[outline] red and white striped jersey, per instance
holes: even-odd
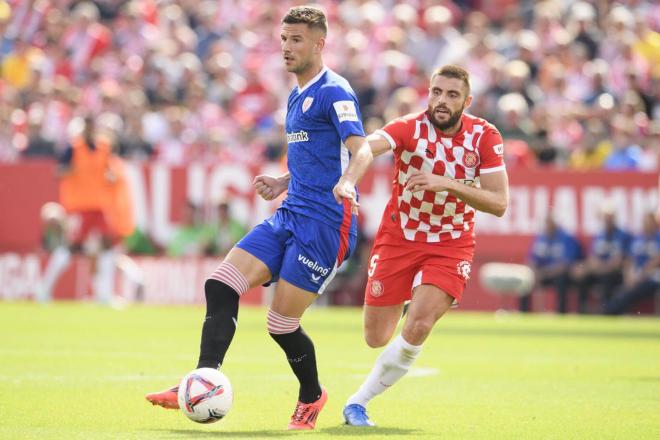
[[[382,129],[374,132],[386,138],[392,148],[395,156],[395,175],[392,194],[387,210],[388,216],[398,218],[404,237],[411,241],[432,243],[473,237],[475,209],[447,192],[418,191],[414,193],[405,189],[405,184],[413,171],[418,170],[448,177],[472,186],[479,186],[480,175],[504,170],[502,137],[496,128],[485,120],[463,113],[461,131],[449,138],[431,124],[425,111],[393,120]]]

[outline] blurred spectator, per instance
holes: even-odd
[[[73,250],[83,250],[92,257],[95,269],[95,274],[92,287],[96,300],[102,303],[110,303],[114,294],[113,290],[115,271],[116,246],[120,238],[130,235],[134,229],[131,211],[130,195],[121,160],[112,153],[112,140],[108,137],[109,133],[104,133],[96,129],[94,118],[86,117],[83,122],[82,133],[74,137],[72,142],[60,159],[60,171],[62,175],[60,183],[60,201],[68,213],[76,215],[80,220],[80,224],[72,239]]]
[[[603,152],[602,142],[619,136],[620,127],[607,125],[598,147],[583,139],[593,117],[608,122],[623,114],[632,131],[626,145],[615,145],[607,166],[612,169],[640,169],[634,158],[641,148],[643,171],[657,171],[658,164],[645,159],[656,147],[648,142],[648,129],[659,117],[660,80],[657,6],[649,2],[518,2],[510,0],[474,3],[450,1],[411,3],[398,0],[390,3],[321,0],[338,30],[328,41],[331,48],[328,64],[351,80],[360,101],[364,119],[383,116],[398,88],[413,88],[420,96],[426,94],[426,77],[433,68],[450,61],[466,65],[473,74],[474,115],[500,120],[512,137],[507,140],[508,166],[531,167],[539,165],[595,169]],[[243,148],[250,148],[252,160],[267,161],[279,160],[281,148],[272,143],[281,127],[277,119],[291,86],[290,77],[273,62],[280,56],[276,34],[278,10],[295,2],[267,3],[256,9],[252,2],[86,1],[0,1],[0,93],[4,102],[28,115],[36,104],[44,110],[41,135],[59,151],[67,141],[65,128],[77,114],[115,113],[127,131],[120,133],[119,153],[126,158],[150,158],[149,143],[157,159],[176,165],[198,160],[244,158]],[[33,152],[16,133],[23,128],[12,125],[3,129],[0,161],[9,161]],[[513,120],[498,113],[498,100],[506,95],[522,96],[527,106],[509,113]],[[587,167],[577,164],[581,155],[589,156]]]
[[[601,304],[605,304],[623,282],[623,274],[624,262],[628,255],[630,238],[628,233],[617,226],[615,217],[616,211],[612,202],[605,202],[601,209],[601,213],[603,226],[602,231],[593,237],[587,259],[584,263],[574,267],[573,274],[576,283],[581,304],[586,307],[591,294],[595,293]],[[593,288],[597,288],[596,293]]]
[[[596,19],[596,11],[593,5],[584,1],[578,1],[570,7],[570,12],[568,25],[572,32],[574,41],[582,43],[587,51],[588,59],[594,59],[598,51],[599,43],[602,37],[601,33],[597,26]]]
[[[36,300],[40,302],[48,302],[52,300],[53,290],[60,276],[67,268],[71,259],[71,253],[69,248],[68,235],[68,221],[66,213],[63,207],[59,204],[55,202],[48,202],[42,206],[40,214],[42,223],[41,237],[42,249],[49,255],[46,266],[39,284],[36,290]]]
[[[217,206],[217,219],[215,223],[214,241],[211,247],[211,253],[218,255],[225,255],[247,232],[247,227],[231,215],[231,205],[226,201],[221,201]]]
[[[88,77],[91,64],[94,59],[101,55],[102,52],[107,49],[111,41],[111,31],[99,21],[99,12],[98,8],[94,3],[84,1],[77,3],[72,12],[72,25],[64,34],[61,42],[71,55],[71,64],[76,80],[81,81]]]
[[[28,116],[27,133],[27,148],[22,153],[24,157],[41,157],[56,158],[55,143],[46,138],[42,135],[43,117],[43,112],[39,110],[32,110]]]
[[[660,174],[658,177],[658,182],[656,208],[655,215],[656,225],[660,225]]]
[[[32,84],[34,75],[33,68],[35,54],[28,44],[20,39],[13,41],[13,51],[4,57],[2,61],[2,78],[11,86],[18,90],[25,90],[28,86]]]
[[[4,59],[6,55],[12,52],[13,48],[13,40],[8,31],[8,26],[10,21],[11,15],[11,8],[9,4],[4,0],[0,0],[0,60]]]
[[[136,115],[125,119],[125,124],[121,130],[121,134],[118,140],[118,153],[122,158],[137,160],[145,160],[151,158],[154,154],[154,150],[153,145],[146,140],[143,133],[143,127],[141,119]]]
[[[543,230],[535,237],[530,251],[529,260],[530,266],[534,270],[537,287],[553,287],[557,296],[556,308],[558,313],[566,313],[568,309],[567,299],[571,282],[570,268],[581,258],[581,248],[575,237],[571,235],[559,226],[553,214],[549,213],[546,218]],[[521,297],[520,307],[522,311],[530,311],[532,294]],[[579,311],[584,312],[584,305],[581,297]]]
[[[633,140],[633,132],[634,128],[625,120],[621,117],[617,117],[612,123],[612,151],[605,161],[604,165],[604,169],[611,170],[634,170],[639,169],[642,158],[642,148]]]
[[[649,212],[644,218],[643,231],[632,240],[630,251],[630,260],[626,266],[624,288],[613,298],[604,305],[604,314],[621,314],[626,312],[639,301],[645,298],[652,298],[660,292],[660,231],[652,212]]]
[[[570,156],[569,163],[569,167],[581,171],[591,171],[601,169],[606,160],[610,155],[612,151],[612,144],[606,137],[606,126],[600,119],[592,118],[587,121],[586,132],[579,145],[573,151]]]
[[[169,242],[166,251],[167,255],[173,257],[209,255],[213,253],[215,234],[215,230],[214,226],[203,221],[203,211],[195,204],[189,201],[186,205],[183,222],[176,230],[173,236]]]

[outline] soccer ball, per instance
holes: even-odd
[[[223,418],[229,411],[233,402],[233,394],[230,382],[226,376],[218,370],[210,368],[200,368],[192,371],[184,377],[180,383],[178,390],[178,400],[179,406],[183,413],[190,419],[199,423],[213,423]]]

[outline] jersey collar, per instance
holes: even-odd
[[[297,89],[299,94],[306,90],[307,89],[312,85],[318,81],[328,69],[328,67],[324,65],[323,66],[320,72],[314,77],[302,88],[298,87]]]

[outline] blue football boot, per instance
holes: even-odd
[[[369,420],[365,407],[359,404],[351,404],[344,407],[343,414],[346,424],[352,426],[362,426],[364,427],[375,426],[375,424]]]

